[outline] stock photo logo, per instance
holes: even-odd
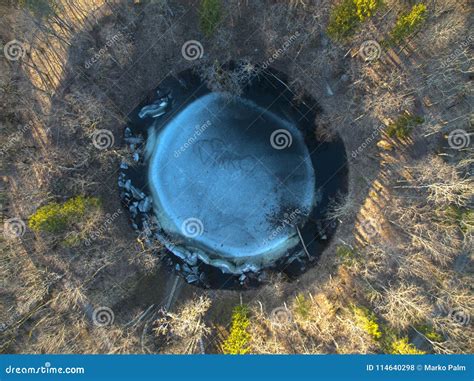
[[[5,58],[8,60],[13,61],[17,61],[22,59],[25,58],[27,49],[25,44],[17,40],[11,40],[4,45],[4,50],[3,48]]]
[[[448,143],[451,148],[455,150],[461,150],[466,148],[469,147],[471,140],[471,134],[467,133],[465,130],[461,129],[456,129],[449,133],[448,138]]]
[[[203,46],[199,41],[195,40],[188,40],[183,44],[181,49],[181,53],[184,59],[188,61],[192,61],[197,60],[202,58],[204,54],[204,50]]]
[[[109,130],[105,129],[95,130],[92,136],[92,142],[95,148],[99,149],[100,150],[105,150],[111,148],[114,144],[114,137],[113,133]]]
[[[5,221],[3,226],[4,230],[4,236],[8,239],[14,239],[21,238],[25,233],[26,229],[26,225],[24,221],[22,219],[18,218],[10,218]]]
[[[0,147],[0,155],[4,155],[10,150],[14,147],[21,143],[22,139],[24,139],[24,136],[27,131],[31,129],[33,124],[30,120],[29,122],[23,125],[19,125],[15,132],[8,136],[7,142]]]
[[[377,226],[378,222],[373,219],[365,219],[360,223],[360,227],[362,231],[366,234],[368,238],[373,238],[378,234],[376,226]]]
[[[195,238],[202,235],[204,232],[204,226],[201,220],[197,218],[192,217],[183,221],[181,228],[183,235],[189,238]]]
[[[123,42],[124,38],[123,34],[119,32],[119,33],[115,34],[112,38],[108,39],[106,43],[98,52],[94,54],[94,56],[89,59],[84,63],[84,68],[89,69],[101,59],[109,50],[112,46],[120,42],[124,43]]]
[[[373,40],[367,40],[362,43],[359,50],[359,54],[364,61],[369,62],[378,60],[380,58],[382,51],[382,49],[380,45],[377,41]]]
[[[108,213],[105,215],[106,219],[100,224],[100,226],[88,234],[84,241],[85,246],[89,246],[95,241],[103,236],[106,232],[110,230],[111,227],[116,221],[123,212],[122,208],[118,208],[113,214]]]
[[[82,367],[60,367],[54,366],[48,361],[41,366],[27,366],[29,367],[21,366],[15,366],[10,365],[5,368],[5,373],[13,375],[23,375],[30,374],[39,375],[43,374],[52,375],[64,374],[71,375],[80,374],[82,377],[85,373],[85,368],[81,366]]]
[[[273,132],[270,137],[270,142],[272,147],[277,150],[282,150],[288,148],[292,145],[293,139],[291,134],[288,130],[284,129],[278,129]]]
[[[301,33],[297,31],[288,38],[286,40],[278,49],[274,50],[273,54],[260,65],[261,69],[266,69],[270,67],[273,63],[284,55],[297,40]]]
[[[281,306],[283,307],[278,307],[272,310],[270,314],[270,319],[271,323],[277,326],[283,326],[289,324],[293,322],[293,317],[291,311],[285,306]]]
[[[460,307],[454,307],[456,308],[451,308],[448,312],[448,316],[450,320],[451,320],[455,323],[462,326],[469,326],[471,317],[469,312],[465,309]]]
[[[95,326],[100,327],[106,327],[110,326],[114,323],[115,317],[115,315],[111,308],[102,306],[103,307],[98,307],[93,310],[92,317],[92,321]]]
[[[278,236],[288,228],[296,228],[300,220],[304,218],[304,213],[300,209],[296,208],[297,209],[285,211],[281,217],[276,219],[277,224],[272,230],[270,234],[262,241],[262,245],[266,245],[277,238]]]
[[[195,130],[192,136],[183,144],[176,150],[174,152],[174,156],[175,158],[179,158],[183,153],[195,143],[198,139],[211,125],[212,124],[210,120],[207,120],[206,122],[200,125],[196,125]]]

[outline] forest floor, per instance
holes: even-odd
[[[382,40],[404,6],[392,0],[349,41],[339,45],[329,39],[325,32],[332,4],[330,0],[310,1],[291,7],[280,2],[224,1],[224,16],[212,36],[205,36],[199,28],[199,1],[180,0],[94,6],[85,0],[58,11],[44,23],[32,22],[32,13],[4,8],[6,24],[0,31],[5,40],[29,41],[24,63],[2,61],[2,114],[6,137],[18,136],[18,125],[29,125],[18,143],[8,145],[2,169],[4,219],[15,217],[26,222],[39,206],[81,194],[97,196],[102,202],[101,211],[87,227],[76,223],[71,232],[61,235],[38,233],[26,227],[20,239],[2,241],[2,280],[0,319],[6,325],[0,344],[4,352],[174,352],[198,351],[187,346],[169,342],[158,348],[151,328],[162,307],[178,315],[181,307],[203,294],[212,301],[204,319],[212,330],[205,341],[205,352],[219,352],[223,334],[228,330],[233,307],[244,302],[267,316],[280,306],[290,310],[296,295],[308,295],[342,337],[327,338],[322,332],[331,329],[316,323],[320,335],[302,345],[282,344],[271,334],[276,347],[252,346],[255,352],[287,351],[332,352],[378,352],[377,343],[348,320],[350,304],[380,306],[374,309],[385,323],[406,334],[409,324],[399,327],[391,319],[385,273],[392,265],[391,258],[382,265],[387,269],[378,271],[378,258],[369,264],[346,265],[336,253],[341,245],[359,253],[382,247],[389,252],[420,252],[394,222],[394,199],[404,199],[393,190],[405,172],[418,162],[427,162],[447,148],[446,133],[455,128],[466,128],[472,109],[462,87],[466,78],[462,68],[449,79],[460,86],[450,92],[440,78],[439,63],[449,55],[453,46],[462,46],[468,30],[463,1],[432,2],[426,27],[400,47],[382,48],[380,59],[366,63],[358,51],[364,40]],[[280,274],[259,289],[243,291],[205,290],[185,283],[138,240],[130,226],[128,212],[123,210],[116,185],[120,161],[130,156],[121,141],[128,114],[164,79],[193,66],[207,80],[210,88],[222,89],[215,68],[236,59],[251,63],[271,62],[271,66],[287,74],[296,97],[305,93],[316,99],[323,112],[315,123],[315,133],[323,140],[339,135],[344,142],[349,162],[349,191],[344,210],[335,216],[341,222],[335,235],[315,266],[291,283]],[[425,123],[408,138],[389,138],[385,128],[403,112],[424,117]],[[90,323],[93,308],[108,306],[114,313],[114,325],[97,333]],[[105,151],[97,150],[91,143],[91,137],[98,128],[112,131],[115,144]],[[454,336],[454,344],[434,345],[435,351],[461,352],[472,345],[472,336]],[[189,39],[201,42],[204,57],[193,61],[184,58],[180,49]],[[107,229],[90,244],[65,244],[68,233],[88,237],[103,225]],[[438,310],[434,306],[429,312],[413,313],[420,322]],[[465,237],[457,254],[468,253],[471,241]],[[462,291],[455,299],[464,306],[472,299]],[[448,161],[459,161],[464,152],[448,153]],[[298,333],[311,336],[309,329],[300,323]],[[399,284],[399,269],[393,268],[394,284]],[[430,284],[428,298],[438,299]],[[444,37],[436,40],[435,29]]]

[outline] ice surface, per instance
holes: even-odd
[[[149,132],[147,147],[150,162],[148,176],[153,199],[155,213],[163,229],[172,239],[172,251],[184,259],[197,257],[228,272],[237,273],[266,266],[285,254],[299,242],[294,224],[304,222],[304,215],[313,208],[315,189],[315,175],[307,147],[299,130],[291,123],[245,99],[227,97],[219,93],[211,93],[196,100],[187,106],[158,132],[153,126]],[[275,147],[281,129],[287,132],[281,137],[285,148]],[[288,137],[292,142],[288,147]]]

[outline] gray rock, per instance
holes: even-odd
[[[141,109],[139,113],[139,117],[142,119],[146,117],[156,118],[166,113],[166,110],[169,104],[169,102],[166,97],[150,105],[146,106],[145,106]]]
[[[326,82],[326,92],[328,96],[333,96],[334,94],[333,90],[331,88],[328,82]]]
[[[197,255],[193,253],[194,254],[189,255],[187,259],[187,262],[192,266],[193,266],[197,265],[198,261]]]
[[[130,144],[131,145],[135,145],[139,144],[143,142],[143,138],[141,137],[129,137],[124,139],[126,143]]]
[[[194,275],[195,274],[191,274],[187,276],[185,277],[187,278],[185,278],[187,282],[191,284],[191,283],[195,283],[198,282],[199,279],[198,276]]]
[[[145,194],[138,189],[136,188],[132,185],[130,185],[130,189],[129,190],[131,191],[133,198],[138,199],[136,200],[141,200],[145,198]]]
[[[138,205],[138,208],[140,212],[145,213],[149,212],[151,209],[151,202],[149,197],[145,197],[145,199],[141,201]]]
[[[137,216],[138,210],[137,212],[137,207],[133,205],[129,207],[130,215],[131,213],[132,218],[135,218]]]
[[[161,98],[165,98],[169,95],[171,91],[168,89],[159,89],[156,91],[157,97],[161,99]]]
[[[182,268],[184,272],[188,273],[192,273],[192,271],[190,267],[188,265],[184,264]]]
[[[148,237],[153,236],[152,232],[150,228],[150,226],[147,220],[145,219],[143,219],[142,222],[142,226],[143,234]],[[139,203],[138,209],[140,210],[140,205]]]

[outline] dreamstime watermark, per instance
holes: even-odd
[[[454,51],[441,61],[441,65],[443,69],[447,67],[453,62],[457,59],[456,58],[463,54],[472,44],[474,40],[474,36],[470,35],[462,42],[461,43]]]
[[[273,52],[272,56],[262,63],[261,66],[262,69],[266,69],[275,61],[288,51],[289,48],[300,35],[300,31],[297,31],[292,35],[283,43],[281,47],[277,49]]]
[[[84,63],[84,68],[88,69],[94,64],[99,61],[99,60],[109,49],[111,47],[125,37],[124,36],[121,32],[117,32],[112,38],[108,39],[104,47],[103,47],[88,60]]]
[[[352,158],[354,158],[354,159],[364,151],[367,147],[375,139],[380,135],[382,131],[384,126],[380,125],[381,126],[376,127],[372,134],[365,139],[363,143],[358,146],[357,149],[353,150],[351,154]]]
[[[159,241],[164,244],[166,248],[170,251],[173,251],[178,245],[178,243],[174,240],[167,236],[163,236],[165,235],[159,237]]]
[[[290,132],[288,130],[284,129],[280,129],[273,131],[270,137],[270,141],[271,145],[274,149],[280,150],[285,149],[291,146],[292,144],[292,136]]]
[[[19,367],[10,365],[5,368],[5,373],[8,374],[81,374],[85,374],[85,367],[52,367],[50,362],[45,362],[44,366],[36,367]]]
[[[270,319],[271,323],[278,326],[283,325],[289,324],[293,321],[293,317],[291,311],[290,311],[284,306],[282,307],[278,307],[272,310],[270,314]]]
[[[113,146],[114,142],[114,137],[113,133],[109,130],[105,129],[101,129],[94,131],[92,137],[93,146],[100,150],[104,150],[109,148]]]
[[[0,149],[0,155],[5,155],[7,151],[20,142],[22,137],[26,131],[30,129],[32,127],[32,123],[31,121],[26,124],[22,126],[20,124],[19,128],[6,139],[5,138],[6,142]]]
[[[298,221],[302,215],[301,209],[297,208],[289,213],[285,212],[283,215],[283,219],[281,219],[279,224],[276,228],[272,229],[271,234],[267,238],[263,240],[262,244],[265,245],[269,242],[275,239],[280,234],[288,227],[292,227],[297,225]]]
[[[183,144],[176,150],[174,152],[174,157],[177,158],[194,143],[201,134],[212,124],[210,120],[207,120],[206,122],[201,125],[196,125],[194,134]]]
[[[377,60],[380,58],[382,50],[380,45],[377,41],[373,40],[365,40],[361,45],[359,49],[359,54],[364,61],[369,62]]]
[[[0,323],[0,333],[2,333],[8,330],[10,327],[15,325],[15,321],[16,322],[21,319],[21,314],[20,314],[16,312],[9,316],[7,321],[4,321]]]
[[[448,317],[454,322],[460,325],[464,326],[468,326],[470,322],[470,315],[468,311],[460,307],[455,307],[457,308],[451,308],[448,312]]]
[[[203,234],[204,230],[204,226],[201,220],[197,218],[192,217],[187,219],[183,222],[181,226],[181,230],[184,235],[189,238],[195,238]]]
[[[4,45],[4,54],[6,58],[7,59],[11,61],[17,61],[24,58],[26,54],[26,48],[25,44],[15,39],[8,42]]]
[[[25,233],[26,229],[26,225],[24,221],[22,219],[18,218],[8,218],[4,223],[4,232],[3,232],[5,237],[10,239],[21,238]]]
[[[183,58],[189,61],[193,61],[202,58],[204,53],[204,49],[202,44],[199,41],[195,40],[188,40],[182,45],[181,52]]]
[[[448,142],[449,146],[453,149],[460,150],[465,148],[469,146],[470,144],[470,134],[465,131],[466,130],[461,129],[458,129],[451,131],[448,137]]]
[[[115,319],[115,317],[114,313],[111,308],[102,306],[94,309],[92,316],[92,321],[94,325],[100,327],[104,327],[112,325]]]
[[[367,219],[363,221],[359,224],[359,225],[362,231],[366,234],[368,238],[373,238],[378,232],[376,226],[377,225],[376,221],[375,221],[371,219]]]
[[[90,246],[92,242],[101,237],[104,233],[110,229],[110,227],[114,222],[123,212],[124,211],[120,208],[119,208],[112,214],[108,213],[107,212],[105,221],[96,229],[90,233],[84,242],[86,246]]]

